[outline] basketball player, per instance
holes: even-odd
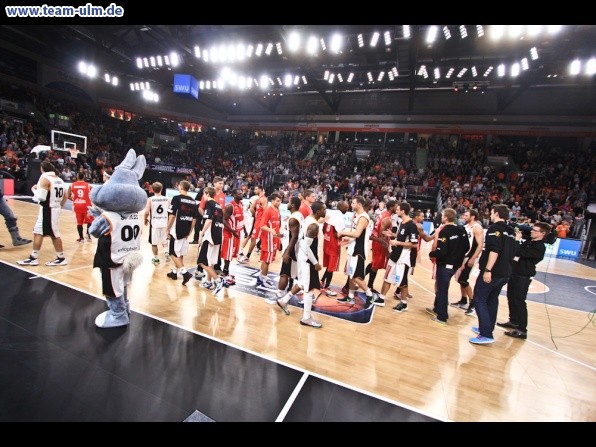
[[[67,199],[66,188],[62,179],[56,175],[55,168],[49,161],[43,161],[40,166],[42,173],[36,185],[32,185],[33,200],[40,204],[38,218],[33,230],[34,237],[33,244],[33,249],[29,257],[25,260],[17,261],[18,265],[29,265],[34,266],[39,265],[38,257],[43,241],[44,236],[50,236],[54,247],[56,251],[56,257],[53,261],[46,262],[46,266],[58,266],[67,265],[68,263],[64,255],[62,242],[59,230],[59,219],[60,211]]]
[[[369,275],[368,283],[368,287],[374,291],[374,284],[378,270],[385,269],[390,251],[389,238],[382,233],[391,229],[392,224],[391,217],[395,212],[397,208],[397,201],[391,200],[387,202],[386,207],[378,216],[373,228],[370,238],[372,242],[372,262],[366,267]],[[375,300],[374,304],[380,306],[384,306],[383,298]]]
[[[159,265],[160,261],[158,255],[158,245],[162,246],[164,250],[165,261],[169,263],[170,259],[168,248],[168,234],[166,230],[168,219],[169,199],[161,194],[164,186],[159,182],[155,182],[151,185],[154,195],[148,198],[145,213],[144,223],[150,225],[149,232],[149,243],[151,244],[153,256],[152,261],[153,265]]]
[[[349,204],[345,201],[340,201],[337,205],[337,209],[333,210],[327,210],[324,224],[323,225],[323,265],[326,270],[321,279],[321,286],[326,295],[332,297],[337,296],[337,292],[333,291],[330,287],[334,272],[339,271],[339,265],[341,253],[341,239],[337,234],[345,229],[345,224],[344,215],[350,209]]]
[[[77,243],[84,243],[85,241],[83,234],[83,225],[87,224],[87,229],[86,233],[88,242],[91,242],[91,237],[89,233],[89,227],[93,220],[93,216],[89,214],[89,207],[92,206],[89,196],[92,187],[84,179],[86,173],[78,171],[77,174],[77,180],[70,185],[67,191],[67,195],[73,204],[73,210],[76,220],[79,239],[77,239]]]
[[[215,296],[225,285],[225,281],[219,277],[215,270],[223,237],[222,233],[223,227],[223,210],[219,202],[214,199],[216,192],[215,188],[211,187],[205,187],[203,197],[206,198],[203,216],[203,227],[199,236],[199,253],[197,263],[204,269],[207,274],[206,280],[202,282],[202,286],[207,289],[212,289]]]
[[[299,242],[299,249],[297,257],[298,265],[298,282],[304,289],[303,302],[304,307],[303,314],[299,324],[316,328],[321,328],[322,324],[311,317],[313,298],[313,294],[320,288],[320,283],[318,273],[322,268],[318,258],[318,237],[320,229],[317,220],[317,216],[324,217],[326,209],[323,202],[314,202],[312,205],[312,213],[304,222],[305,230]],[[288,303],[292,293],[288,293],[282,298],[277,300],[278,305],[286,315],[290,314]]]
[[[465,310],[465,314],[472,317],[474,313],[473,296],[473,290],[469,283],[469,275],[476,261],[482,253],[484,238],[484,233],[483,228],[479,221],[479,212],[473,208],[464,212],[462,216],[465,222],[464,228],[467,233],[470,249],[466,255],[463,263],[461,267],[454,276],[460,285],[461,293],[461,298],[459,302],[451,303],[451,305]],[[466,310],[467,303],[469,298],[469,305]]]
[[[417,246],[418,240],[418,229],[415,223],[409,216],[411,208],[408,202],[401,202],[398,206],[397,212],[401,222],[398,227],[396,234],[389,232],[385,233],[392,238],[390,242],[392,250],[388,260],[381,292],[380,298],[384,298],[391,285],[396,283],[401,292],[401,300],[392,310],[398,312],[403,312],[407,310],[408,283],[408,272],[410,265],[410,249]]]
[[[426,234],[426,232],[424,231],[422,222],[425,220],[425,213],[421,210],[415,210],[413,220],[417,227],[419,236],[418,243],[416,247],[410,249],[411,258],[410,256],[411,263],[410,266],[410,275],[412,275],[416,264],[418,253],[420,252],[421,248],[422,241],[430,242],[434,240],[434,236]],[[412,298],[409,295],[408,298]]]
[[[166,228],[166,232],[169,236],[169,244],[168,253],[172,257],[174,264],[174,268],[166,275],[173,280],[177,280],[177,275],[179,271],[182,275],[183,279],[182,284],[186,285],[188,281],[192,278],[192,274],[185,269],[184,264],[184,256],[188,253],[189,244],[188,237],[193,232],[198,216],[197,202],[189,196],[190,184],[187,180],[183,180],[179,182],[178,189],[180,194],[172,198],[168,211],[168,223]]]
[[[289,280],[298,278],[297,254],[299,235],[300,235],[302,223],[304,219],[302,214],[299,210],[301,203],[299,197],[292,197],[288,205],[288,209],[291,213],[288,219],[288,224],[289,242],[283,254],[277,293],[277,299],[284,296]],[[296,293],[301,288],[297,287],[295,290]]]
[[[279,209],[281,202],[281,196],[277,193],[272,193],[269,197],[270,205],[265,210],[259,220],[261,232],[260,238],[261,242],[261,252],[260,256],[261,264],[261,270],[260,274],[257,278],[257,286],[273,289],[275,285],[271,280],[267,278],[269,266],[275,259],[276,252],[281,244],[281,217]]]
[[[300,207],[300,211],[305,219],[314,212],[312,210],[312,205],[316,199],[314,192],[308,189],[303,191],[302,198],[303,196],[302,202]]]
[[[265,196],[265,192],[262,186],[255,186],[255,192],[258,197],[253,203],[250,208],[250,211],[254,218],[252,230],[250,234],[250,242],[247,254],[244,256],[241,249],[239,256],[239,262],[244,264],[248,262],[258,240],[261,240],[261,219],[265,210],[267,209],[268,205],[267,197]]]
[[[241,189],[233,189],[233,200],[224,208],[223,215],[223,241],[221,249],[221,257],[224,261],[223,273],[227,278],[229,283],[234,278],[229,276],[229,266],[232,259],[238,256],[241,234],[244,230],[244,213],[242,201],[242,193]]]
[[[217,176],[213,178],[213,187],[215,191],[213,198],[216,202],[218,202],[222,210],[222,212],[226,205],[225,203],[226,197],[223,191],[224,182],[222,177]],[[199,205],[199,212],[201,217],[205,216],[204,215],[204,210],[206,202],[206,197],[205,199],[204,194]],[[221,272],[220,265],[221,253],[218,253],[217,261],[214,267],[216,272],[219,273]],[[197,267],[197,272],[200,272],[202,269],[199,264]],[[198,279],[196,272],[195,274],[195,279]],[[221,249],[221,243],[220,243],[218,249]],[[203,221],[204,224],[204,218]]]
[[[246,245],[251,239],[251,234],[252,234],[255,222],[255,217],[252,210],[255,203],[260,197],[256,192],[258,187],[257,185],[254,189],[255,194],[251,196],[245,206],[244,211],[244,236],[241,242],[240,251],[238,257],[238,263],[243,264],[249,262],[248,258],[244,254],[244,249]]]
[[[364,197],[357,195],[352,200],[352,209],[354,213],[351,229],[342,231],[338,233],[338,237],[345,238],[344,241],[348,243],[348,257],[345,271],[348,276],[349,284],[349,289],[348,296],[337,301],[355,304],[354,298],[356,289],[359,288],[365,292],[366,298],[365,308],[369,308],[372,304],[373,300],[373,293],[364,280],[365,274],[365,263],[367,255],[366,248],[368,246],[366,239],[370,218],[364,207],[366,203]]]

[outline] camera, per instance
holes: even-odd
[[[507,223],[516,230],[521,231],[523,240],[530,240],[531,232],[533,225],[518,223],[513,220]],[[551,231],[545,235],[543,241],[547,244],[551,245],[555,243],[557,239],[557,234],[555,229],[551,227]]]

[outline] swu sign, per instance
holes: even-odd
[[[198,100],[199,88],[199,84],[198,80],[191,75],[187,74],[175,74],[174,77],[173,88],[173,92],[185,95],[188,95]]]

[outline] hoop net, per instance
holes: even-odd
[[[69,148],[68,151],[70,153],[70,157],[73,159],[76,159],[78,156],[79,151],[75,148]]]

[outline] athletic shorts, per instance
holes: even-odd
[[[220,245],[214,245],[207,241],[203,241],[198,255],[197,264],[201,264],[204,266],[214,266],[218,263],[219,255]]]

